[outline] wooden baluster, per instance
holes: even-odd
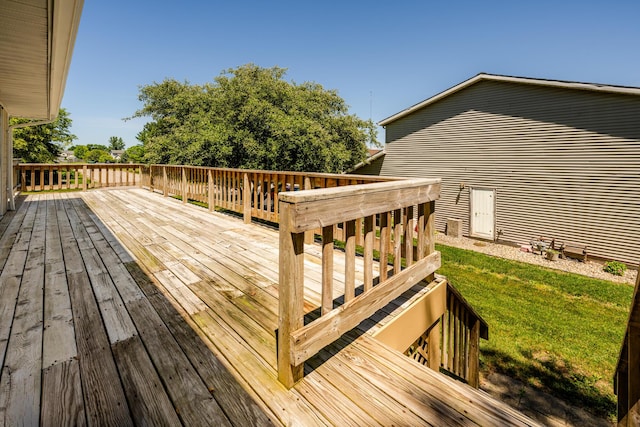
[[[367,216],[364,220],[364,292],[371,290],[373,286],[373,251],[375,235],[374,230],[374,216]]]
[[[402,238],[403,222],[402,209],[394,210],[393,221],[393,244],[394,266],[394,270],[393,274],[396,274],[400,272],[402,268],[401,264],[402,258]]]
[[[334,245],[333,226],[325,226],[322,230],[322,303],[321,314],[324,315],[333,309],[333,265]]]
[[[405,253],[406,267],[412,266],[413,262],[413,230],[414,232],[413,206],[408,206],[410,207],[405,208],[405,215],[403,219],[404,241],[405,249]]]
[[[350,220],[345,223],[345,286],[344,301],[345,303],[351,300],[355,297],[355,257],[356,253],[355,230],[355,220]]]
[[[314,241],[314,230],[310,230],[306,232],[305,233],[305,244],[312,244]],[[312,189],[311,178],[310,180],[309,176],[304,176],[304,183],[302,188],[301,186],[301,190],[308,190]]]
[[[208,185],[208,208],[209,212],[213,212],[215,208],[214,203],[214,180],[213,173],[212,169],[209,168],[207,171]]]
[[[184,166],[179,169],[181,169],[182,183],[181,189],[182,203],[186,205],[188,197],[187,192],[187,181],[186,172]]]
[[[163,165],[162,168],[162,174],[163,180],[162,182],[163,196],[166,197],[168,196],[168,179],[166,166]]]
[[[48,173],[48,185],[46,185],[45,189],[50,190],[54,190],[55,188],[54,175],[54,167],[50,166],[47,167]]]
[[[259,182],[258,189],[259,193],[258,198],[258,207],[257,207],[259,215],[258,214],[259,218],[264,219],[265,194],[265,182],[264,175],[263,173],[259,173]]]
[[[418,207],[417,235],[417,260],[423,259],[426,255],[426,246],[427,240],[425,234],[425,223],[426,225],[425,216],[425,204],[419,204]]]
[[[360,246],[364,246],[363,224],[363,218],[357,218],[356,221],[356,245]]]
[[[390,240],[391,234],[390,223],[391,221],[390,216],[391,216],[390,212],[385,212],[380,214],[380,258],[379,262],[380,276],[380,281],[382,282],[388,278],[388,251]]]
[[[431,201],[424,204],[424,219],[425,223],[423,236],[425,240],[424,245],[424,253],[425,257],[435,252],[435,234],[436,230],[435,225],[435,201]],[[435,280],[435,273],[433,273],[425,279],[428,282]]]
[[[244,223],[248,224],[251,223],[251,189],[250,184],[249,177],[248,173],[244,172],[243,175],[243,190],[242,194],[243,208],[243,213]]]

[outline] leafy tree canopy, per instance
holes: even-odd
[[[73,148],[73,152],[74,156],[78,159],[84,159],[88,151],[89,151],[86,145],[78,145]]]
[[[35,163],[44,163],[53,162],[64,148],[70,145],[77,137],[69,132],[72,122],[66,109],[61,108],[57,118],[52,122],[47,124],[17,128],[13,130],[14,154],[14,158],[22,158],[24,162]],[[10,119],[10,125],[27,123],[32,120],[17,118]]]
[[[112,150],[124,150],[125,148],[125,144],[122,138],[120,137],[115,136],[111,136],[109,139],[109,149]]]
[[[89,162],[104,163],[113,163],[114,159],[108,151],[101,149],[90,149],[86,154],[83,159]]]
[[[281,170],[339,172],[345,171],[365,158],[367,142],[377,144],[374,125],[370,120],[366,121],[348,113],[348,107],[335,90],[325,90],[321,85],[311,82],[298,84],[284,80],[286,68],[262,68],[250,63],[234,69],[226,70],[211,83],[195,85],[170,79],[141,87],[139,97],[144,106],[131,117],[150,117],[151,121],[147,123],[137,137],[143,144],[146,161],[153,163],[187,164],[223,167]]]
[[[130,147],[126,149],[121,159],[122,162],[141,163],[144,161],[144,149],[142,145],[136,145]]]

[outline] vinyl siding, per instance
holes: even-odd
[[[389,124],[386,129],[386,155],[379,174],[384,176],[439,177],[443,179],[441,199],[437,203],[436,228],[444,232],[447,217],[462,219],[466,236],[469,230],[469,187],[496,189],[496,228],[500,242],[527,243],[533,237],[541,235],[588,246],[590,255],[637,264],[640,259],[640,116],[640,96],[615,94],[491,81],[482,81]]]

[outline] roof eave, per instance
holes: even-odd
[[[614,93],[630,95],[640,95],[640,88],[589,83],[539,79],[519,77],[480,73],[475,76],[406,109],[382,120],[377,125],[384,126],[438,101],[457,92],[482,80],[500,81],[503,82],[553,87],[601,92]]]
[[[71,62],[72,55],[79,26],[84,0],[78,0],[66,1],[56,0],[53,6],[53,13],[50,17],[52,24],[50,30],[51,39],[49,56],[50,60],[48,102],[48,119],[52,120],[57,117],[61,104],[64,93],[67,78]]]

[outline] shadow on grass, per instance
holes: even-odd
[[[519,380],[535,389],[548,393],[563,400],[569,404],[580,407],[597,416],[610,418],[616,414],[616,403],[612,395],[604,393],[596,385],[597,379],[574,371],[568,361],[549,355],[542,356],[533,354],[529,351],[520,351],[525,361],[516,360],[508,354],[492,349],[483,349],[481,357],[481,368],[484,373],[495,371]]]

